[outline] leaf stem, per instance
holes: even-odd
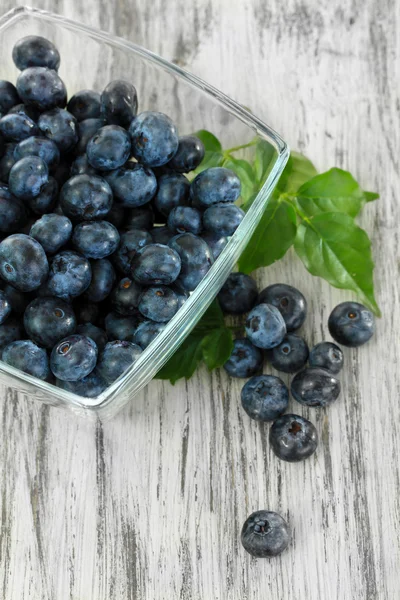
[[[237,151],[256,145],[258,141],[258,137],[248,142],[248,143],[233,147],[227,149],[223,151],[224,156],[226,157],[230,154]]]

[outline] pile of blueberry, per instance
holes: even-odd
[[[67,90],[57,71],[60,63],[59,51],[51,42],[37,35],[20,39],[13,48],[12,57],[20,72],[15,86],[7,81],[0,81],[0,348],[2,361],[31,375],[83,396],[95,397],[124,372],[173,317],[210,268],[243,218],[244,212],[234,204],[241,192],[240,179],[227,168],[211,168],[203,171],[190,182],[186,175],[198,167],[204,156],[204,147],[196,136],[179,137],[175,125],[166,114],[148,111],[138,114],[137,90],[127,81],[117,80],[110,82],[101,94],[90,90],[80,91],[67,100]]]
[[[244,409],[251,418],[260,421],[273,422],[268,436],[273,452],[282,460],[293,462],[304,460],[315,452],[318,444],[317,428],[307,419],[297,414],[284,414],[288,407],[289,391],[284,382],[277,376],[261,374],[265,356],[276,370],[286,373],[295,374],[291,382],[290,390],[294,399],[303,406],[314,407],[327,407],[339,397],[341,386],[337,376],[343,366],[343,352],[337,344],[327,341],[316,344],[310,351],[306,341],[295,332],[304,324],[307,312],[307,302],[302,293],[290,285],[274,284],[267,287],[259,294],[254,280],[249,276],[240,272],[231,274],[219,294],[219,302],[224,313],[240,315],[248,313],[245,322],[246,337],[235,340],[233,351],[224,368],[231,377],[249,378],[241,391],[241,401]],[[250,554],[260,557],[276,555],[286,548],[290,540],[289,528],[284,519],[275,513],[266,511],[256,511],[246,521],[242,530],[242,544]],[[357,347],[367,342],[373,335],[375,326],[373,314],[363,305],[355,302],[345,302],[338,305],[329,316],[328,327],[333,339],[344,346]]]

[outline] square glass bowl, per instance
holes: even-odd
[[[61,53],[60,75],[66,84],[69,97],[79,90],[90,88],[101,92],[110,80],[126,79],[134,84],[138,92],[139,110],[155,110],[167,113],[176,124],[180,135],[187,134],[203,129],[211,130],[226,148],[247,143],[257,135],[270,144],[274,150],[267,179],[239,227],[208,273],[175,316],[129,370],[95,399],[86,399],[39,380],[0,362],[0,382],[28,396],[54,405],[65,406],[88,415],[108,417],[114,414],[152,379],[179,346],[213,300],[235,265],[241,253],[249,241],[262,215],[289,156],[288,146],[273,130],[243,107],[197,77],[143,48],[122,39],[54,14],[26,7],[18,7],[0,18],[0,54],[2,58],[0,78],[15,83],[18,72],[12,61],[11,52],[16,41],[27,35],[41,35],[53,41]],[[246,150],[248,159],[251,149]]]

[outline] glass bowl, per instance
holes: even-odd
[[[113,79],[122,78],[132,81],[138,92],[139,110],[157,110],[167,113],[177,125],[181,136],[202,129],[210,130],[218,137],[225,148],[247,143],[257,135],[274,147],[274,151],[268,176],[238,229],[210,270],[180,310],[128,371],[96,398],[92,399],[83,398],[32,377],[0,361],[0,382],[30,397],[58,406],[65,406],[88,415],[108,417],[114,414],[152,379],[179,346],[213,300],[236,263],[258,223],[289,156],[288,146],[274,131],[246,109],[197,77],[143,48],[125,40],[91,28],[58,15],[26,7],[18,7],[0,18],[0,48],[2,59],[0,78],[15,82],[18,72],[12,61],[11,51],[16,41],[27,35],[41,35],[53,41],[61,53],[60,75],[67,86],[69,97],[79,90],[89,88],[100,91]],[[247,158],[253,149],[247,149]]]

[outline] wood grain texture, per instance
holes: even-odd
[[[284,464],[271,453],[267,438],[268,428],[251,421],[240,408],[241,381],[231,380],[222,372],[199,371],[191,381],[174,386],[155,381],[113,420],[105,425],[91,424],[59,409],[36,405],[2,387],[0,406],[0,597],[6,600],[256,600],[264,598],[291,600],[393,600],[399,597],[400,526],[399,463],[400,448],[399,303],[399,158],[400,0],[343,0],[340,4],[326,0],[246,0],[151,1],[119,0],[112,2],[44,0],[34,4],[123,36],[176,61],[226,92],[276,128],[292,147],[307,153],[321,170],[334,165],[352,170],[365,189],[379,189],[382,199],[366,208],[361,223],[372,235],[377,265],[376,286],[384,318],[378,322],[376,337],[366,348],[345,352],[341,399],[327,411],[308,411],[293,405],[293,409],[315,421],[322,441],[315,456],[303,464]],[[327,316],[338,301],[349,297],[307,274],[291,252],[281,264],[256,274],[260,285],[284,280],[300,287],[307,294],[311,307],[304,333],[311,345],[327,336]],[[290,520],[294,540],[288,551],[273,561],[254,560],[245,554],[240,545],[240,528],[248,513],[260,507],[278,511]],[[10,0],[2,0],[2,12],[12,7]]]

